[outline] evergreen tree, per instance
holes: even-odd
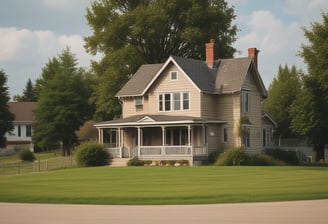
[[[269,87],[268,92],[268,98],[264,102],[264,107],[265,111],[269,113],[276,122],[278,126],[276,130],[276,134],[278,137],[282,137],[286,138],[291,137],[295,137],[295,135],[292,131],[290,127],[292,118],[290,114],[291,105],[292,105],[300,91],[302,85],[301,80],[301,71],[297,71],[295,64],[290,69],[286,64],[283,68],[280,64],[278,71],[277,77],[275,77]]]
[[[84,77],[85,73],[83,69],[77,68],[77,62],[73,54],[67,48],[58,56],[57,60],[59,64],[57,70],[53,70],[52,78],[44,82],[40,94],[39,99],[35,113],[36,117],[36,122],[34,126],[34,131],[33,140],[39,147],[45,147],[57,143],[61,143],[63,148],[63,155],[70,155],[72,146],[77,140],[75,133],[86,120],[89,120],[92,115],[92,108],[89,103],[89,99],[91,94],[89,86]],[[50,70],[47,66],[52,66],[48,63],[44,70]]]
[[[27,81],[24,91],[23,89],[23,95],[15,95],[14,97],[14,101],[23,102],[35,102],[37,101],[37,97],[35,89],[33,84],[31,80],[32,79],[28,79],[28,83]]]
[[[6,76],[4,71],[0,69],[0,148],[4,148],[6,145],[6,139],[5,134],[8,132],[12,131],[14,128],[13,122],[15,117],[9,110],[8,103],[10,99],[8,90],[7,81],[7,76]]]

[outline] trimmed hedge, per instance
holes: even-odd
[[[103,145],[99,144],[95,142],[87,142],[80,145],[77,150],[76,159],[78,165],[86,167],[93,166],[101,166],[108,165],[110,162],[110,154],[106,151],[104,150]]]

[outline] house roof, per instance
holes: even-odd
[[[35,121],[34,111],[36,108],[36,102],[9,102],[8,104],[10,112],[14,114],[15,114],[15,118],[14,122],[17,123],[31,123]]]
[[[157,115],[141,114],[143,115],[136,115],[125,118],[117,119],[115,120],[96,123],[94,126],[96,127],[117,126],[134,126],[132,127],[139,126],[150,126],[155,125],[186,124],[190,124],[217,123],[226,123],[225,121],[217,120],[206,120],[198,117],[186,116],[179,116],[159,115],[155,114]]]
[[[145,64],[140,67],[137,71],[129,80],[119,91],[119,92],[115,95],[119,97],[130,96],[141,96],[146,88],[160,69],[162,68],[163,64]]]
[[[253,68],[253,73],[255,74],[257,83],[263,96],[266,96],[266,90],[262,80],[254,64],[253,59],[249,57],[226,59],[221,59],[217,60],[212,68],[207,65],[204,61],[174,56],[170,56],[164,64],[152,64],[142,65],[138,70],[116,95],[117,97],[134,96],[143,96],[150,87],[156,80],[167,66],[172,63],[182,70],[193,83],[200,91],[215,94],[226,94],[241,91],[245,78],[249,70]]]

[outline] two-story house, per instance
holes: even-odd
[[[157,160],[168,159],[187,159],[192,162],[201,157],[207,157],[212,151],[221,150],[233,147],[240,147],[251,153],[257,153],[271,144],[272,134],[275,123],[262,109],[262,100],[267,97],[267,92],[257,68],[257,59],[259,51],[255,48],[248,49],[249,57],[214,60],[214,42],[206,43],[206,62],[182,57],[171,56],[162,64],[150,64],[142,65],[138,70],[116,95],[122,104],[122,118],[110,121],[96,123],[95,126],[98,130],[100,143],[105,144],[114,157],[122,157]]]
[[[33,124],[35,120],[34,111],[36,107],[36,102],[9,102],[8,104],[10,112],[14,114],[15,116],[14,124],[14,128],[11,132],[7,132],[5,136],[7,139],[7,149],[18,148],[29,148],[32,152],[33,150],[32,138],[33,132]]]

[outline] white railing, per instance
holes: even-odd
[[[121,158],[122,156],[122,149],[119,147],[114,147],[110,148],[106,148],[106,151],[114,158]]]
[[[157,157],[174,156],[202,156],[207,155],[207,151],[206,147],[200,146],[193,147],[191,146],[140,146],[140,153],[138,156],[138,147],[135,147],[130,153],[130,157],[132,158],[140,156],[141,157],[146,157],[153,156]],[[114,147],[116,148],[107,148],[107,151],[115,158],[121,158],[122,156],[122,149],[118,147]]]

